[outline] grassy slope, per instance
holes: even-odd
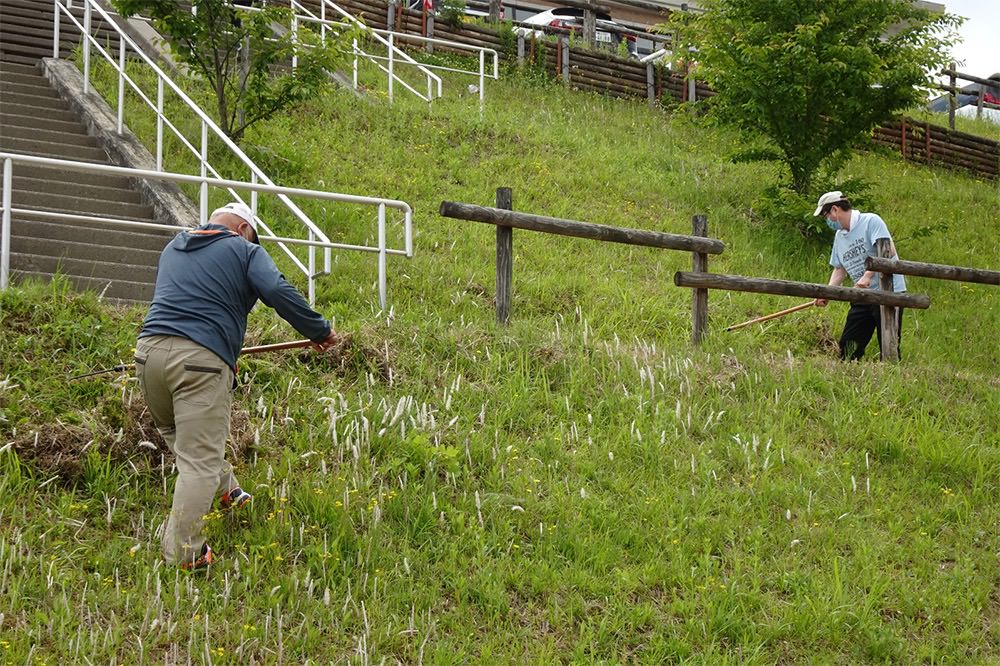
[[[111,380],[66,385],[65,375],[126,358],[142,311],[115,311],[54,286],[2,295],[3,441],[32,439],[34,430],[97,438],[72,489],[0,453],[0,660],[52,662],[80,654],[98,661],[172,660],[188,652],[201,661],[397,660],[436,662],[666,661],[688,657],[706,662],[988,660],[1000,657],[996,555],[1000,351],[996,289],[913,279],[909,290],[931,294],[932,309],[905,315],[902,365],[839,364],[829,354],[846,306],[803,313],[764,327],[726,335],[723,325],[793,304],[787,299],[715,292],[709,297],[714,331],[702,350],[688,346],[690,294],[671,285],[672,273],[691,264],[687,255],[516,232],[513,325],[503,330],[493,324],[493,230],[436,216],[442,198],[489,204],[496,186],[511,186],[517,210],[682,233],[699,212],[728,249],[710,267],[732,273],[825,281],[827,247],[753,224],[750,203],[773,176],[765,167],[726,164],[733,137],[642,106],[511,80],[491,85],[482,121],[469,98],[437,103],[432,112],[404,102],[392,107],[337,96],[277,120],[248,140],[279,182],[401,197],[416,207],[416,258],[390,261],[391,318],[373,311],[375,264],[370,255],[342,255],[321,287],[320,307],[356,336],[353,351],[338,365],[286,354],[245,360],[238,398],[260,440],[237,464],[256,500],[252,518],[213,520],[209,539],[224,558],[208,577],[179,576],[159,563],[155,532],[168,506],[161,472],[110,465],[97,452],[139,438],[123,401],[135,400],[132,382]],[[994,224],[996,186],[870,154],[848,165],[847,172],[876,182],[876,206],[895,234],[904,258],[996,268],[1000,259]],[[372,237],[371,217],[308,208],[344,239]],[[275,341],[295,335],[262,309],[252,317],[252,341]],[[940,225],[929,237],[911,238],[928,224]]]

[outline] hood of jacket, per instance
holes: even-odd
[[[192,252],[208,246],[220,240],[240,236],[226,227],[216,224],[207,224],[193,229],[181,231],[175,238],[172,244],[173,249],[184,252]]]

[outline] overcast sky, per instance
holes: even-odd
[[[959,71],[984,78],[1000,71],[1000,5],[996,0],[943,0],[948,13],[966,17],[966,21],[959,31],[962,41],[953,48],[953,56],[960,62]]]

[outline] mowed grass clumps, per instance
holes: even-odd
[[[470,97],[423,106],[332,96],[262,127],[246,145],[288,184],[401,198],[416,208],[416,257],[390,260],[389,311],[378,312],[373,257],[341,253],[319,288],[319,305],[353,341],[337,359],[287,352],[242,359],[236,401],[251,441],[233,459],[255,501],[251,512],[210,516],[209,541],[222,557],[207,576],[180,575],[159,562],[157,533],[169,507],[170,468],[95,455],[72,484],[57,483],[12,446],[0,453],[0,647],[4,660],[123,662],[581,663],[987,661],[998,658],[996,540],[999,394],[996,289],[914,279],[909,290],[931,294],[932,309],[905,313],[902,364],[840,364],[831,352],[846,306],[811,310],[752,329],[724,334],[723,326],[794,304],[785,298],[711,293],[712,334],[699,350],[689,346],[690,293],[672,286],[673,271],[690,267],[689,255],[514,231],[514,306],[509,327],[494,324],[493,229],[435,215],[443,198],[490,205],[496,186],[513,187],[515,209],[625,226],[687,233],[693,214],[708,214],[711,235],[727,242],[727,252],[709,261],[713,271],[826,282],[828,247],[785,230],[756,227],[751,207],[774,175],[769,168],[725,161],[740,146],[731,134],[678,116],[515,78],[489,85],[483,118]],[[131,380],[112,377],[66,385],[65,376],[127,360],[143,313],[73,296],[58,284],[2,294],[2,446],[61,420],[97,442],[120,436],[132,448],[141,434],[108,417],[141,400]],[[848,173],[869,179],[904,258],[987,267],[1000,265],[996,235],[983,232],[996,198],[995,186],[869,154],[847,165]],[[334,237],[371,238],[375,218],[348,209],[307,209]],[[252,315],[248,345],[297,337],[263,307]]]

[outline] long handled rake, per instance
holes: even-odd
[[[777,318],[811,307],[815,305],[814,300],[774,313],[760,317],[741,323],[727,327],[724,331],[730,331]]]

